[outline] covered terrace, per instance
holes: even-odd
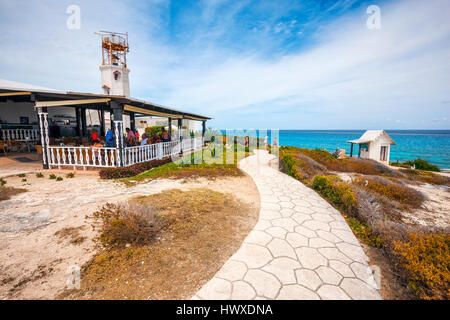
[[[97,94],[36,89],[23,90],[0,87],[0,102],[4,102],[0,111],[0,117],[6,108],[14,108],[14,104],[27,103],[37,116],[38,132],[34,129],[28,133],[22,129],[12,129],[1,133],[5,140],[19,138],[36,141],[38,151],[42,150],[42,160],[44,168],[79,167],[119,167],[166,157],[197,149],[202,147],[208,117],[165,107],[160,105],[129,97]],[[125,133],[124,116],[129,117],[129,125],[131,130],[135,132],[136,117],[142,116],[163,117],[168,118],[168,133],[169,141],[151,144],[131,146],[125,146],[124,138]],[[98,129],[100,137],[104,137],[109,126],[115,129],[115,141],[114,146],[95,147],[90,143],[86,117],[87,111],[93,111],[97,113],[100,124]],[[74,121],[73,134],[63,137],[54,134],[55,126],[49,120],[49,112],[58,108],[72,111]],[[195,138],[188,135],[183,135],[182,124],[183,119],[193,120],[202,122],[202,133]],[[173,138],[172,133],[172,121],[177,121],[178,129],[177,137]]]

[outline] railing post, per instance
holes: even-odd
[[[125,166],[127,161],[126,156],[124,151],[123,126],[123,106],[114,100],[109,103],[113,111],[114,119],[115,132],[116,144],[116,157],[118,166]]]
[[[43,160],[43,169],[49,169],[49,164],[50,160],[49,153],[49,148],[48,150],[49,145],[48,114],[46,108],[38,108],[38,117],[40,129],[41,141],[42,152]]]

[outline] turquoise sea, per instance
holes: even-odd
[[[397,161],[413,160],[417,158],[421,158],[444,169],[450,169],[450,130],[386,130],[397,145],[392,146],[390,160]],[[331,152],[338,148],[346,149],[346,153],[350,154],[350,145],[347,141],[359,138],[366,130],[279,130],[279,141],[280,145],[287,145],[308,148],[324,148]]]

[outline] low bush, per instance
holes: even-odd
[[[66,178],[74,178],[74,173],[68,173],[66,176]]]
[[[57,178],[55,174],[50,174],[49,177],[49,179],[56,179]]]
[[[375,234],[367,223],[358,219],[344,215],[344,217],[355,235],[359,239],[365,243],[373,247],[378,248],[382,248],[383,242],[379,235]]]
[[[413,161],[408,161],[404,162],[405,165],[410,167],[414,166],[416,168],[415,169],[427,171],[440,172],[440,170],[438,166],[430,164],[428,161],[419,158]]]
[[[105,248],[123,246],[127,244],[134,244],[141,245],[150,243],[161,229],[163,225],[163,218],[155,214],[153,209],[150,205],[136,202],[130,202],[121,204],[107,204],[98,211],[93,214],[94,220],[93,228],[99,228],[100,233],[95,240],[102,244]]]
[[[418,191],[398,181],[391,179],[387,179],[382,177],[374,176],[366,176],[364,177],[358,177],[354,179],[353,183],[362,187],[369,191],[385,197],[390,200],[396,201],[405,206],[415,208],[419,207],[422,203],[424,199],[423,195]]]
[[[0,178],[0,187],[4,186],[4,185],[8,182],[2,178]]]
[[[355,210],[358,204],[357,200],[350,186],[343,182],[336,176],[329,175],[327,176],[316,176],[314,177],[312,186],[314,190],[318,191],[322,195],[329,200],[338,207],[342,209],[344,212],[352,214]]]
[[[407,179],[424,183],[439,185],[445,185],[450,186],[450,178],[446,176],[444,176],[440,174],[436,174],[432,172],[419,170],[407,169],[400,169],[399,171],[405,175]]]
[[[64,179],[62,177],[58,177],[57,176],[56,181],[61,181]]]
[[[409,284],[422,299],[441,299],[448,300],[450,297],[450,234],[431,234],[427,235],[411,234],[408,242],[396,242],[394,251],[400,256],[401,265],[409,274]]]
[[[154,160],[142,163],[140,163],[126,167],[108,168],[102,168],[99,172],[100,178],[105,179],[118,179],[131,177],[136,175],[167,163],[172,162],[171,158],[166,158],[159,160]]]
[[[39,178],[43,178],[44,176],[42,173],[38,172],[37,174],[36,172],[36,177]]]

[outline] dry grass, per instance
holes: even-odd
[[[443,185],[450,186],[450,179],[449,177],[427,171],[407,169],[400,169],[399,171],[409,180],[415,182],[419,182],[438,185]]]
[[[195,189],[188,192],[177,190],[170,190],[160,194],[137,198],[134,201],[146,206],[150,206],[153,212],[162,219],[162,228],[155,235],[153,241],[147,244],[136,243],[129,246],[108,248],[94,257],[82,270],[82,287],[79,291],[70,293],[69,298],[94,299],[184,299],[189,298],[220,269],[223,264],[237,249],[257,220],[257,210],[229,195],[206,189]]]
[[[402,209],[415,208],[420,207],[424,200],[424,196],[419,191],[407,186],[398,180],[384,178],[377,176],[359,176],[353,180],[354,184],[361,186],[368,191],[380,196],[386,197],[388,200],[393,201],[400,205],[395,206]],[[383,199],[382,199],[382,204],[387,202]]]
[[[78,245],[84,242],[84,241],[88,238],[84,236],[80,236],[79,231],[85,228],[82,226],[78,227],[68,227],[58,230],[60,231],[55,232],[55,235],[59,237],[62,240],[68,239],[70,243],[74,245]]]
[[[0,201],[9,199],[13,196],[17,194],[22,193],[27,191],[26,189],[9,187],[4,186],[0,186]]]

